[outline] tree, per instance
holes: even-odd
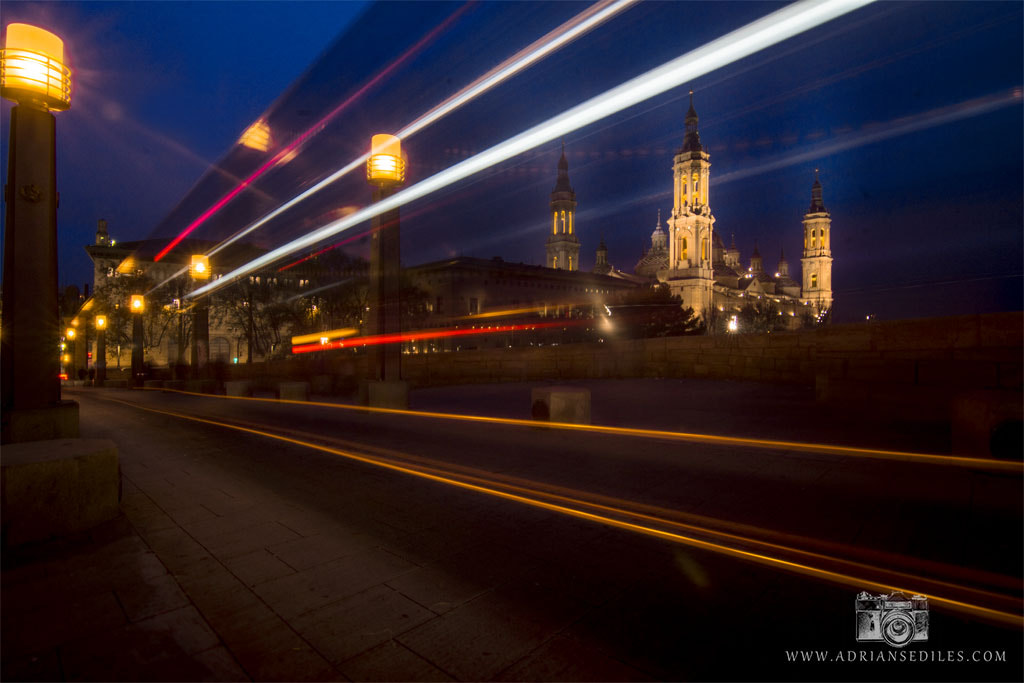
[[[777,331],[784,331],[788,329],[787,322],[781,314],[780,309],[769,299],[755,301],[745,305],[738,314],[739,332],[743,333],[762,334]]]
[[[169,334],[176,333],[178,326],[180,304],[170,289],[164,287],[153,291],[153,281],[146,276],[120,276],[110,278],[95,290],[93,297],[95,302],[92,310],[93,314],[104,313],[107,317],[106,337],[108,350],[118,345],[130,347],[132,343],[133,315],[142,315],[143,325],[143,352],[157,348]],[[141,314],[131,314],[129,305],[131,294],[143,293],[146,297],[145,311]]]
[[[610,319],[618,336],[626,338],[643,338],[673,336],[698,333],[701,328],[701,324],[692,307],[683,307],[680,296],[672,294],[667,284],[663,283],[653,288],[640,288],[620,293],[609,305],[612,315]]]

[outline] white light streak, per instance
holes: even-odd
[[[190,293],[189,297],[205,295],[239,277],[250,273],[296,251],[309,247],[376,216],[421,198],[506,160],[694,79],[866,5],[874,0],[802,0],[747,25],[618,86],[462,162],[344,218],[329,223],[234,270],[218,281],[210,283]]]
[[[602,0],[558,27],[503,62],[398,132],[397,137],[404,140],[520,72],[549,54],[578,38],[639,1],[635,0]],[[213,255],[231,244],[261,227],[274,218],[353,171],[362,168],[370,155],[364,154],[271,212],[260,218],[215,247],[208,255]]]

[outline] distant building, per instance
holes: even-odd
[[[597,250],[595,271],[639,283],[666,283],[685,305],[707,319],[709,310],[729,314],[737,312],[746,304],[759,301],[772,302],[779,313],[791,319],[788,324],[795,326],[805,313],[820,317],[833,303],[831,276],[831,216],[823,204],[821,184],[816,172],[810,207],[803,220],[804,244],[801,281],[794,280],[782,250],[775,271],[767,271],[756,243],[746,269],[741,262],[741,255],[733,234],[729,247],[725,248],[709,204],[710,158],[700,140],[697,117],[691,91],[683,142],[673,160],[673,207],[664,231],[659,213],[649,248],[635,265],[632,277],[611,265],[603,239]]]
[[[558,163],[558,172],[556,182],[552,192],[549,205],[552,213],[552,230],[547,239],[546,252],[546,264],[548,268],[575,271],[579,269],[579,260],[580,242],[575,230],[576,195],[570,184],[568,172],[568,163],[563,142],[562,154]]]

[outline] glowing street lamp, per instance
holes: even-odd
[[[210,271],[209,258],[204,255],[191,255],[190,275],[193,280],[204,280],[210,278]]]
[[[729,332],[736,332],[738,329],[738,323],[737,316],[732,316],[729,321],[727,326]]]
[[[400,276],[400,240],[399,209],[395,208],[372,218],[371,225],[370,281],[368,335],[397,335],[401,333]],[[369,349],[367,399],[370,405],[392,408],[408,408],[408,387],[401,379],[401,349],[399,344],[380,344]],[[372,136],[370,155],[367,161],[367,180],[374,187],[373,198],[377,203],[392,194],[404,183],[406,163],[403,157],[399,137],[382,134]]]
[[[74,340],[76,335],[76,331],[72,326],[66,329],[65,335],[68,340]]]
[[[94,318],[94,324],[97,331],[96,356],[94,363],[96,371],[94,381],[94,386],[98,387],[102,387],[105,380],[106,356],[105,333],[108,321],[105,315],[98,314]]]
[[[393,135],[379,134],[372,137],[370,155],[367,161],[367,178],[370,183],[379,186],[396,185],[403,184],[405,177],[405,161],[402,156],[400,139]]]
[[[70,69],[66,65],[63,41],[51,32],[28,24],[8,23],[4,45],[0,52],[0,96],[17,103],[11,110],[5,198],[6,219],[2,289],[4,293],[0,383],[0,443],[78,437],[77,404],[61,400],[60,358],[49,351],[62,328],[58,313],[56,119],[51,112],[69,109],[72,85]]]
[[[64,64],[63,41],[54,34],[34,26],[12,22],[8,25],[5,45],[0,56],[0,87],[3,97],[27,106],[32,106],[45,110],[63,111],[70,107],[71,77],[69,68]]]
[[[190,361],[194,379],[205,379],[206,368],[208,363],[209,349],[209,322],[208,309],[205,299],[198,299],[192,309],[192,340]],[[209,279],[212,271],[208,256],[200,254],[191,255],[191,263],[189,271],[190,277],[193,282],[198,282]]]
[[[130,304],[129,308],[132,315],[133,328],[132,349],[132,375],[135,386],[142,386],[144,379],[144,373],[143,366],[144,360],[143,337],[143,313],[145,309],[145,297],[141,294],[133,294],[130,298]]]

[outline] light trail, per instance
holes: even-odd
[[[396,133],[397,137],[404,140],[444,117],[522,71],[549,54],[568,44],[638,2],[640,0],[601,0],[507,59]],[[337,171],[254,222],[217,246],[209,255],[213,254],[263,226],[269,221],[357,169],[362,168],[368,158],[368,154],[363,154]]]
[[[460,329],[429,330],[414,332],[364,336],[345,340],[293,346],[292,353],[296,354],[337,349],[425,340],[510,332],[543,328],[574,326],[593,322],[589,320],[562,320],[554,322],[538,322],[526,324],[500,325],[477,328]]]
[[[882,593],[897,591],[925,596],[932,603],[950,610],[1013,626],[1020,626],[1022,620],[1014,598],[938,581],[906,575],[906,580],[922,583],[937,583],[946,588],[979,596],[985,595],[1015,602],[1015,612],[1008,612],[947,597],[909,585],[891,583],[831,570],[733,546],[651,526],[649,517],[643,524],[573,507],[579,501],[565,500],[550,502],[533,497],[534,490],[527,494],[500,489],[490,485],[461,480],[444,473],[422,469],[263,430],[186,414],[146,407],[126,401],[111,398],[107,399],[141,410],[242,432],[326,453],[364,464],[556,513],[648,536],[777,569],[808,576],[861,590],[871,590]],[[885,573],[892,571],[861,565],[853,567]],[[803,553],[811,559],[822,559],[812,553]],[[843,562],[837,558],[826,558],[831,561]],[[606,506],[602,512],[612,512]]]
[[[349,404],[248,397],[239,397],[197,393],[171,389],[155,389],[155,390],[207,398],[292,404],[371,413],[401,415],[420,418],[475,422],[490,424],[601,433],[612,435],[678,441],[805,452],[842,456],[901,461],[915,464],[951,466],[1024,474],[1024,463],[996,459],[908,452],[835,445],[680,432],[661,430],[527,420],[522,419],[359,406]]]
[[[358,334],[358,328],[351,327],[349,328],[341,328],[333,330],[294,336],[290,339],[293,345],[297,345],[315,342],[319,343],[323,339],[331,340],[348,337]]]
[[[1022,87],[1018,86],[1009,91],[977,98],[910,116],[903,117],[864,131],[820,144],[809,149],[786,155],[770,162],[723,174],[716,179],[716,186],[835,154],[847,150],[991,112],[1009,106],[1022,104]]]
[[[369,90],[431,42],[463,13],[472,4],[467,2],[436,27],[429,32],[338,106],[286,146],[278,150],[274,156],[263,164],[253,173],[199,216],[155,256],[154,262],[158,262],[179,244],[186,237],[248,187],[267,171],[293,155],[308,139],[322,131],[330,121],[360,98]]]
[[[662,65],[562,113],[456,165],[357,212],[321,227],[236,269],[220,280],[207,284],[186,296],[193,297],[208,294],[236,278],[252,272],[298,250],[310,247],[340,232],[411,201],[421,198],[515,156],[689,81],[732,62],[736,61],[868,4],[874,0],[801,0]]]

